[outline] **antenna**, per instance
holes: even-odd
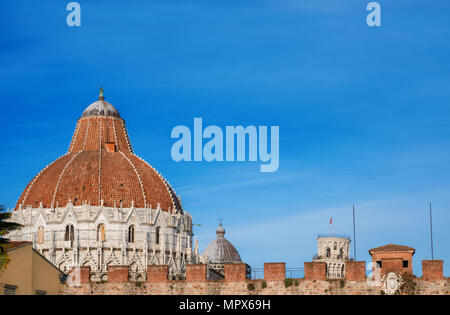
[[[432,220],[432,206],[430,201],[429,206],[430,223],[430,228],[431,244],[431,257],[433,261],[434,259],[433,242],[433,237]]]
[[[356,240],[355,223],[355,207],[353,203],[353,234],[354,246],[353,244],[354,250],[354,258],[356,262]]]

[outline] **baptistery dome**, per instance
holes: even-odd
[[[159,206],[164,211],[182,212],[181,205],[174,191],[167,181],[155,169],[142,159],[134,154],[127,132],[124,121],[115,107],[104,100],[103,91],[101,90],[99,99],[87,107],[78,121],[67,153],[46,167],[33,178],[22,193],[16,205],[16,209],[30,206],[34,208],[41,206],[45,208],[63,207],[69,203],[75,206],[85,204],[96,206],[102,205],[109,207],[117,206],[143,208],[150,207],[155,209]]]
[[[108,279],[109,269],[113,266],[128,269],[129,280],[142,281],[147,277],[147,265],[168,265],[169,280],[184,278],[186,264],[198,263],[198,247],[192,248],[192,217],[182,209],[179,199],[170,185],[153,167],[133,153],[124,121],[115,107],[104,100],[102,89],[99,99],[86,108],[77,123],[67,153],[40,171],[29,183],[21,195],[13,212],[11,220],[24,226],[8,234],[9,239],[34,243],[32,247],[62,271],[67,273],[81,266],[88,268],[91,281],[103,281]]]
[[[117,110],[111,104],[107,102],[103,99],[99,99],[99,100],[93,103],[86,108],[81,117],[83,118],[86,117],[95,116],[116,117],[120,118],[120,116]]]

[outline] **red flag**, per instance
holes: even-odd
[[[330,226],[332,223],[332,216],[330,219]]]

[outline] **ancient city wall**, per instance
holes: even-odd
[[[143,282],[136,282],[128,281],[128,266],[117,266],[111,267],[108,281],[102,283],[89,281],[89,267],[83,267],[75,274],[71,273],[69,277],[78,277],[78,279],[68,279],[68,283],[63,290],[62,294],[105,295],[183,295],[261,295],[314,295],[318,294],[327,295],[376,295],[383,294],[382,286],[370,285],[365,276],[365,262],[357,261],[348,261],[346,265],[346,279],[326,280],[326,270],[321,262],[311,262],[305,263],[305,277],[300,279],[285,279],[285,263],[264,263],[264,279],[252,280],[246,278],[246,264],[241,263],[225,265],[225,278],[221,280],[207,280],[207,266],[199,264],[186,266],[186,280],[168,280],[168,270],[166,265],[156,266],[148,266],[147,281]],[[450,278],[443,278],[443,261],[423,261],[423,277],[408,279],[408,290],[400,293],[405,294],[450,294]]]

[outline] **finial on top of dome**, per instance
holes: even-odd
[[[225,234],[225,230],[222,226],[222,219],[220,219],[219,227],[216,230],[216,235],[219,237],[223,237]]]
[[[104,100],[104,91],[103,86],[100,87],[99,96],[99,100]]]

